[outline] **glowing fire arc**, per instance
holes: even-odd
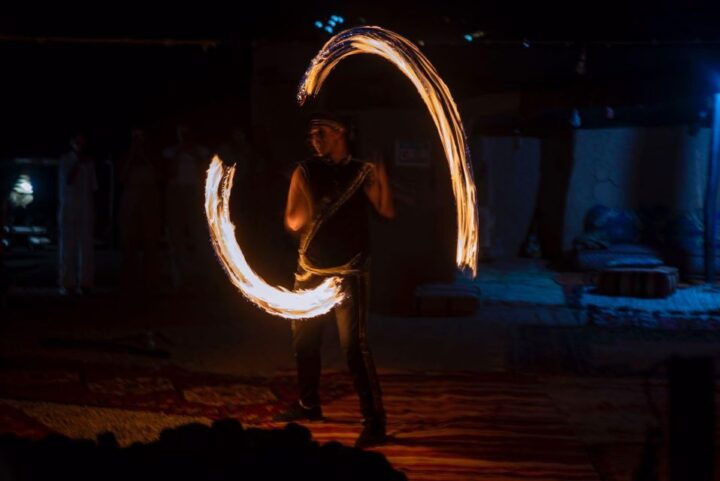
[[[377,55],[393,63],[413,84],[423,100],[436,127],[448,163],[456,206],[458,233],[456,255],[456,265],[475,277],[477,271],[478,223],[475,186],[466,138],[458,109],[448,88],[430,62],[411,42],[397,34],[379,27],[367,26],[346,30],[332,37],[310,63],[299,87],[297,97],[300,106],[310,97],[317,95],[332,69],[343,59],[351,55],[364,53]],[[205,208],[213,246],[232,283],[252,302],[269,313],[291,319],[311,318],[328,312],[345,298],[340,277],[329,277],[314,289],[293,291],[269,285],[251,269],[235,238],[235,228],[229,217],[230,192],[235,171],[233,167],[226,167],[217,156],[211,162],[206,181]]]

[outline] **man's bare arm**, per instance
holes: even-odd
[[[395,212],[394,203],[385,166],[383,162],[371,163],[373,167],[364,187],[365,192],[376,211],[382,216],[386,218],[391,219],[395,217]]]
[[[285,225],[288,230],[292,232],[298,232],[306,226],[312,217],[312,203],[307,183],[299,166],[294,171],[291,178],[285,214]]]

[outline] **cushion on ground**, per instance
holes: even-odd
[[[596,205],[587,212],[585,219],[584,232],[573,241],[576,267],[581,270],[599,270],[612,266],[640,266],[650,267],[664,264],[660,250],[652,247],[654,243],[642,243],[641,240],[658,239],[662,236],[655,232],[663,229],[664,221],[660,211],[643,212],[639,213],[632,209],[611,208],[603,205]]]
[[[632,243],[639,242],[641,237],[642,225],[641,220],[634,210],[613,208],[601,205],[596,205],[589,210],[586,216],[584,229],[586,233],[596,233],[611,243]]]
[[[646,256],[625,256],[610,260],[607,264],[607,267],[655,267],[663,265],[663,262],[659,259]]]
[[[626,244],[614,244],[610,246],[607,250],[612,253],[620,255],[642,255],[654,257],[660,257],[661,254],[659,250],[654,248],[650,246],[639,244]]]
[[[616,266],[630,266],[647,267],[661,265],[663,264],[660,254],[653,249],[648,247],[639,245],[637,246],[619,245],[617,249],[613,248],[598,250],[584,250],[576,252],[576,264],[579,269],[584,270],[601,270],[614,264]]]

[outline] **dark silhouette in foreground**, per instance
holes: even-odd
[[[333,442],[322,445],[312,439],[310,431],[305,427],[291,423],[280,429],[244,429],[235,419],[218,420],[210,427],[199,424],[191,424],[163,431],[157,441],[145,444],[137,443],[125,448],[119,447],[113,434],[107,433],[99,435],[97,441],[72,439],[59,435],[51,435],[39,441],[23,439],[10,435],[0,436],[0,478],[14,481],[72,479],[77,481],[94,480],[153,480],[166,479],[175,481],[304,479],[323,480],[406,480],[405,475],[393,469],[383,455],[349,447]]]

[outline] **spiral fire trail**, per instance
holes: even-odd
[[[327,279],[317,287],[311,290],[290,291],[284,288],[271,286],[255,273],[249,265],[235,237],[235,227],[230,219],[229,212],[230,195],[235,169],[224,165],[218,156],[214,156],[207,174],[205,198],[205,209],[214,249],[231,281],[242,293],[245,297],[268,313],[291,319],[298,319],[315,317],[326,313],[345,298],[341,288],[341,279],[335,277]]]
[[[450,171],[452,186],[456,202],[458,233],[456,263],[459,268],[469,270],[473,277],[477,274],[478,240],[478,220],[475,185],[464,131],[458,109],[448,88],[428,59],[408,40],[393,32],[374,26],[367,26],[346,30],[330,39],[312,61],[300,85],[297,96],[298,102],[302,105],[308,97],[317,95],[331,71],[343,59],[352,55],[365,53],[377,55],[393,63],[413,84],[426,105],[438,132]]]
[[[458,236],[456,256],[456,265],[475,276],[477,271],[478,221],[475,186],[464,132],[457,107],[447,87],[427,58],[411,43],[403,37],[379,27],[359,27],[339,33],[328,41],[312,61],[302,80],[297,94],[298,102],[302,105],[308,97],[316,95],[332,70],[344,57],[362,53],[378,55],[391,62],[409,78],[424,101],[436,127],[448,162],[457,210]],[[342,280],[338,277],[327,278],[314,289],[293,291],[269,285],[252,270],[236,240],[234,227],[229,216],[230,194],[235,168],[225,166],[216,155],[209,166],[206,182],[205,208],[213,246],[232,283],[252,302],[269,313],[291,319],[312,318],[328,312],[345,298],[342,288]]]

